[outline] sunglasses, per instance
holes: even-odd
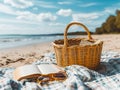
[[[44,75],[38,77],[37,79],[37,83],[41,85],[47,84],[52,81],[62,81],[66,79],[67,75],[64,73],[55,73],[57,74]]]

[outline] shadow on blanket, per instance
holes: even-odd
[[[107,76],[114,75],[120,73],[120,58],[112,58],[114,59],[109,59],[108,62],[102,62],[101,61],[100,66],[97,70],[97,72],[101,73],[102,74]]]
[[[92,81],[83,83],[93,90],[120,90],[120,58],[115,58],[113,59],[109,59],[109,61],[107,62],[101,62],[101,65],[99,69],[98,68],[98,72],[102,74],[103,75],[105,76],[98,78],[97,78]]]

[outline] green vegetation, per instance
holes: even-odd
[[[101,27],[97,28],[96,27],[96,32],[94,33],[99,34],[101,34],[106,33],[104,34],[111,33],[120,33],[120,10],[117,10],[116,12],[116,16],[112,15],[111,15],[107,18],[106,22],[103,23]]]

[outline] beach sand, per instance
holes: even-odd
[[[17,67],[25,64],[29,64],[40,59],[40,57],[41,59],[43,55],[48,52],[54,52],[53,47],[51,42],[46,42],[48,43],[41,43],[37,44],[29,45],[18,47],[7,49],[1,49],[0,52],[0,67]],[[102,52],[103,51],[110,51],[119,52],[120,54],[120,34],[112,34],[108,35],[93,35],[91,36],[95,39],[99,39],[103,41],[104,41],[103,48]]]

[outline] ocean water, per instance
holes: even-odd
[[[29,45],[30,44],[34,44],[46,42],[51,42],[58,39],[63,39],[63,36],[55,35],[0,35],[0,49],[4,49],[20,46]]]

